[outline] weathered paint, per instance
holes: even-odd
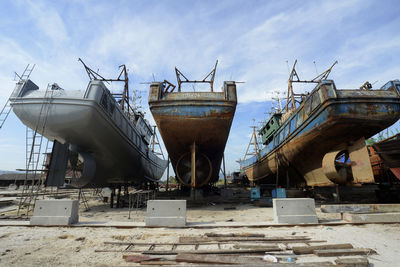
[[[175,172],[183,184],[191,187],[191,183],[180,177],[179,173],[190,158],[189,153],[194,142],[196,146],[196,159],[203,159],[204,163],[196,166],[196,172],[199,177],[205,177],[199,181],[196,176],[196,187],[201,187],[209,182],[217,182],[223,154],[236,108],[236,86],[234,82],[225,82],[223,92],[173,92],[165,93],[162,83],[152,83],[150,87],[149,106],[160,132],[172,163]],[[211,175],[206,175],[209,171],[208,161],[211,163]]]
[[[263,150],[261,159],[252,158],[245,162],[243,168],[250,180],[256,181],[276,173],[276,161],[280,162],[280,166],[285,167],[288,163],[304,176],[308,185],[313,186],[334,185],[324,174],[322,168],[322,158],[326,153],[343,148],[362,137],[367,138],[386,128],[396,122],[400,116],[400,101],[398,91],[377,91],[365,93],[356,93],[355,89],[348,93],[344,90],[324,90],[325,84],[315,89],[310,95],[319,94],[324,100],[309,113],[309,118],[303,111],[307,106],[307,99],[297,109],[282,125],[275,135],[275,142],[283,129],[289,129],[289,133],[283,136],[283,141],[267,147]],[[301,114],[301,123],[294,130],[290,125],[291,119],[296,118],[297,114]],[[335,87],[333,81],[328,81],[327,86]]]

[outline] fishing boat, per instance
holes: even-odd
[[[370,158],[375,177],[379,179],[390,177],[390,172],[400,181],[400,134],[395,134],[395,135],[388,137],[373,144],[369,146]],[[386,181],[389,179],[383,179]]]
[[[334,81],[327,78],[336,62],[326,71],[309,81],[301,81],[295,69],[296,60],[289,78],[287,98],[285,107],[279,112],[271,115],[269,119],[258,132],[262,139],[262,148],[256,150],[252,156],[240,161],[242,171],[246,174],[249,180],[253,182],[267,181],[278,184],[286,184],[310,186],[331,186],[337,184],[353,184],[374,183],[374,178],[365,141],[366,139],[395,123],[400,117],[400,84],[398,80],[390,81],[379,89],[373,89],[371,84],[367,82],[358,89],[337,89]],[[312,83],[316,85],[308,94],[294,94],[292,85],[297,82]],[[254,132],[254,139],[257,139]]]
[[[155,133],[140,111],[136,110],[129,102],[128,76],[125,65],[121,66],[122,70],[117,79],[105,79],[82,62],[91,80],[85,90],[64,90],[56,84],[51,85],[45,90],[39,90],[38,86],[29,79],[21,79],[9,99],[14,112],[25,125],[49,139],[55,141],[46,185],[63,185],[67,167],[72,169],[74,175],[71,179],[71,185],[75,187],[92,187],[111,186],[119,184],[134,185],[151,181],[155,182],[159,180],[164,172],[168,162],[162,159],[150,148],[151,138]],[[124,89],[122,94],[112,95],[104,83],[114,81],[124,81]]]
[[[215,92],[213,88],[214,79],[217,63],[215,67],[202,81],[190,81],[175,67],[178,84],[177,88],[169,82],[152,82],[150,86],[149,107],[157,125],[167,150],[174,170],[179,182],[188,187],[197,188],[218,181],[225,148],[237,104],[236,85],[234,81],[225,81],[221,92]],[[210,83],[210,91],[199,91],[185,92],[181,90],[182,83]]]

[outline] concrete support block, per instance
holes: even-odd
[[[79,218],[78,211],[79,213],[79,205],[78,200],[62,199],[58,200],[37,200],[35,203],[34,213],[30,221],[30,225],[68,225],[73,224],[78,222]]]
[[[386,222],[390,223],[395,222],[400,223],[400,213],[396,212],[394,213],[374,213],[360,214],[344,213],[343,216],[343,220],[348,222],[357,223],[382,223]]]
[[[9,190],[17,190],[18,188],[19,187],[15,184],[10,184],[8,187]]]
[[[186,225],[186,200],[148,200],[147,203],[147,213],[145,223],[146,221],[146,226],[176,227],[181,227]]]
[[[296,224],[305,223],[318,223],[318,218],[316,214],[315,207],[315,203],[314,199],[308,198],[277,198],[279,199],[273,199],[274,222],[278,223]]]

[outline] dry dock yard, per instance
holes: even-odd
[[[307,224],[296,223],[292,224],[276,223],[273,207],[251,203],[249,198],[244,197],[249,191],[241,188],[241,196],[233,200],[225,199],[221,202],[221,197],[205,197],[198,201],[187,201],[186,222],[184,226],[150,226],[146,219],[149,215],[146,207],[132,208],[112,208],[95,192],[87,189],[85,196],[89,209],[81,202],[79,210],[79,222],[65,226],[55,225],[33,225],[23,216],[16,217],[18,202],[17,191],[4,188],[1,192],[0,225],[0,266],[104,266],[177,265],[181,266],[196,265],[207,266],[211,265],[270,266],[398,266],[400,261],[400,235],[398,219],[400,207],[395,204],[360,204],[334,205],[316,204],[315,213],[319,222]],[[59,192],[59,197],[78,198],[77,191],[69,190],[64,193]],[[156,193],[155,199],[164,198],[166,194]]]

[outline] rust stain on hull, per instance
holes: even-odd
[[[325,88],[321,85],[322,95],[325,99],[307,116],[302,111],[307,104],[307,99],[296,109],[297,115],[302,115],[300,126],[292,127],[291,120],[299,119],[295,112],[282,124],[275,137],[280,135],[281,128],[290,129],[290,133],[281,141],[263,155],[255,163],[242,167],[251,182],[269,177],[274,180],[277,171],[276,162],[279,163],[279,171],[286,174],[285,170],[291,168],[303,176],[308,186],[329,186],[335,184],[324,173],[322,166],[322,160],[327,153],[334,151],[346,150],[355,142],[361,138],[368,138],[395,123],[400,117],[400,89],[393,88],[389,91],[378,90],[370,91],[344,90],[335,90],[335,94],[328,95]],[[281,177],[281,181],[287,178]]]
[[[218,181],[220,168],[225,147],[230,130],[236,107],[236,86],[234,82],[225,83],[224,92],[200,92],[188,93],[190,92],[163,93],[162,83],[152,83],[151,88],[151,95],[154,97],[149,99],[149,106],[160,132],[172,163],[173,168],[181,183],[187,186],[192,186],[192,181],[190,173],[190,156],[191,146],[195,143],[196,157],[196,187],[200,187],[208,183],[212,183]]]

